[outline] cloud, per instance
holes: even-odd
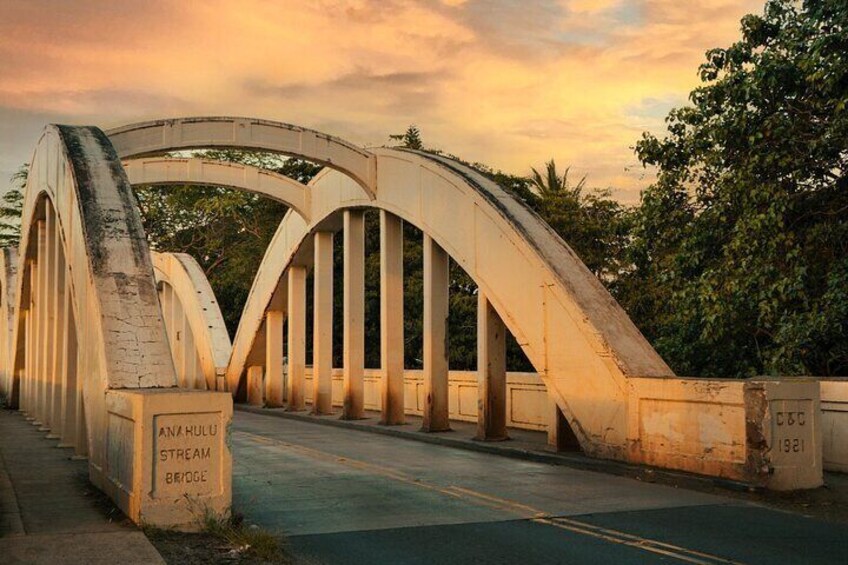
[[[426,144],[521,175],[553,156],[563,167],[570,163],[594,185],[615,185],[621,198],[632,201],[650,180],[636,163],[631,148],[643,130],[660,132],[667,109],[682,103],[697,81],[697,67],[707,49],[731,43],[738,35],[738,20],[747,12],[762,10],[762,0],[547,0],[524,2],[505,0],[326,0],[311,2],[244,0],[238,3],[161,0],[142,2],[32,0],[0,3],[0,116],[18,126],[0,128],[0,170],[29,157],[34,122],[54,120],[110,126],[138,120],[181,115],[226,114],[254,115],[317,128],[361,144],[381,144],[413,122],[421,128]]]

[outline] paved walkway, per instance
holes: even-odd
[[[636,563],[674,562],[705,563],[848,563],[848,527],[788,513],[729,498],[583,470],[412,441],[237,410],[232,435],[234,454],[234,504],[251,523],[288,534],[294,552],[314,563],[578,563],[590,561]]]
[[[71,450],[56,448],[57,441],[46,438],[18,412],[0,409],[0,561],[3,565],[22,564],[160,564],[164,562],[142,532],[132,525],[88,481],[88,465],[86,461],[70,460]]]

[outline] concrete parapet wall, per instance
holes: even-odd
[[[508,372],[507,377],[507,425],[512,428],[545,431],[548,427],[550,404],[545,386],[537,373]],[[478,383],[476,371],[449,371],[449,414],[451,419],[460,421],[477,422]],[[405,388],[405,414],[422,416],[425,401],[423,387],[423,372],[419,370],[406,370],[404,374]],[[382,371],[378,369],[366,369],[364,377],[365,395],[365,409],[377,411],[382,409],[380,390]],[[343,369],[333,369],[333,407],[342,407],[343,391]],[[312,371],[310,367],[306,371],[306,401],[312,402]]]
[[[840,378],[838,379],[824,379],[820,381],[821,393],[823,466],[826,471],[848,472],[848,378]]]
[[[822,485],[822,447],[818,381],[813,379],[733,380],[670,378],[631,378],[628,411],[629,460],[636,462],[732,479],[777,490],[813,488]]]

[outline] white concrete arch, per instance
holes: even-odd
[[[262,195],[285,204],[294,210],[308,221],[310,217],[310,192],[306,186],[286,176],[252,166],[198,158],[181,158],[147,157],[123,161],[123,166],[132,185],[164,185],[199,184],[234,188]]]
[[[14,333],[14,325],[16,301],[17,271],[18,254],[16,248],[3,248],[0,252],[0,393],[8,396],[12,394],[12,386],[15,379],[10,365],[12,357],[12,340]]]
[[[231,342],[218,304],[213,291],[201,267],[192,256],[182,253],[167,253],[151,252],[164,319],[178,380],[183,387],[215,390],[219,388],[218,376],[223,386],[223,379],[231,351]]]
[[[120,161],[104,132],[94,127],[48,126],[39,140],[29,172],[23,209],[11,367],[20,385],[14,402],[45,430],[65,444],[73,444],[79,454],[88,456],[91,479],[133,520],[166,525],[191,524],[196,519],[183,487],[168,490],[165,476],[152,467],[155,431],[189,424],[198,412],[217,429],[224,430],[231,415],[231,400],[225,395],[197,391],[193,394],[177,390],[175,374],[156,288],[149,251],[136,202]],[[204,501],[211,510],[223,511],[230,503],[229,449],[221,433],[212,459],[217,459],[211,491]],[[178,419],[179,424],[169,424],[167,418]]]
[[[338,138],[312,130],[284,123],[249,118],[231,117],[193,117],[137,123],[109,130],[107,134],[121,159],[160,154],[171,151],[204,148],[237,148],[269,151],[313,161],[341,171],[353,178],[371,199],[377,191],[376,176],[376,159],[370,152]]]
[[[309,246],[312,232],[339,229],[338,212],[359,206],[375,206],[418,226],[471,275],[515,336],[574,429],[587,453],[624,459],[627,442],[627,375],[670,376],[671,372],[618,305],[564,242],[540,219],[490,181],[454,161],[406,151],[374,149],[378,162],[378,192],[376,200],[364,199],[350,179],[333,171],[323,171],[312,183],[312,220],[309,224],[295,214],[287,214],[271,243],[249,296],[235,340],[227,377],[233,392],[253,359],[262,357],[257,352],[265,313],[286,287],[285,272],[290,264],[310,264]]]

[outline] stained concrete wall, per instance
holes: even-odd
[[[824,469],[831,471],[848,472],[848,378],[840,378],[838,379],[821,379],[821,388],[822,430],[823,461]]]

